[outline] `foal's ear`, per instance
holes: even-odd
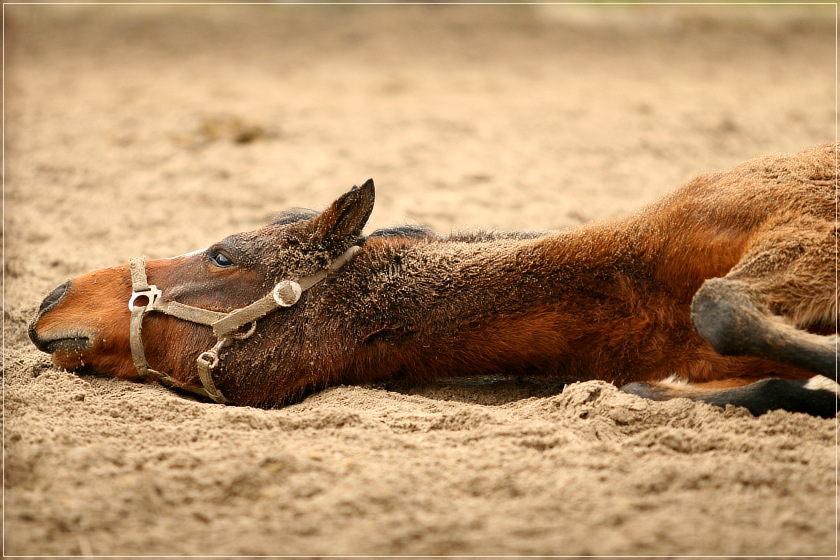
[[[338,244],[350,246],[355,243],[366,223],[373,209],[375,197],[374,181],[370,178],[360,187],[356,186],[333,202],[324,212],[313,220],[312,243],[331,245]]]

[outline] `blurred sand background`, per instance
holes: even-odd
[[[754,419],[738,409],[721,410],[685,401],[648,403],[597,381],[556,388],[514,381],[446,382],[414,387],[336,387],[280,411],[197,403],[156,386],[74,375],[54,367],[27,341],[26,326],[44,295],[68,278],[142,254],[158,259],[204,247],[230,233],[259,227],[277,211],[294,206],[322,208],[352,184],[375,178],[378,202],[369,227],[422,222],[441,232],[472,228],[547,230],[629,213],[705,170],[727,167],[763,153],[798,150],[835,137],[835,6],[250,6],[6,5],[5,10],[4,434],[6,555],[832,555],[836,553],[836,422],[779,412]]]

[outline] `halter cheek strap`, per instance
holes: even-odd
[[[258,320],[278,309],[293,306],[306,291],[351,260],[361,248],[354,245],[326,267],[297,281],[287,280],[280,281],[267,295],[247,306],[225,313],[187,305],[174,301],[162,301],[162,291],[148,283],[143,256],[132,258],[129,262],[132,284],[132,294],[127,306],[131,312],[130,329],[130,345],[133,362],[140,376],[145,380],[159,382],[164,385],[208,397],[219,403],[230,402],[214,384],[212,373],[219,363],[219,354],[236,340],[245,340],[255,332]],[[196,361],[201,387],[197,387],[181,381],[168,374],[150,368],[146,359],[142,339],[143,319],[146,313],[153,311],[163,313],[186,321],[211,326],[218,341],[212,348],[200,354]]]

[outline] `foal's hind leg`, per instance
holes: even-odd
[[[836,365],[838,358],[835,326],[838,318],[835,290],[835,257],[836,224],[805,217],[796,224],[775,228],[760,237],[740,262],[726,277],[707,280],[696,293],[692,306],[692,319],[697,332],[721,355],[754,357],[792,366],[779,368],[776,374],[785,377],[760,379],[761,371],[744,371],[742,377],[705,383],[676,383],[666,380],[656,383],[633,383],[621,389],[656,401],[682,397],[722,406],[729,404],[746,407],[754,414],[779,409],[828,417],[836,415],[840,388],[837,383]]]
[[[721,355],[752,356],[792,365],[836,380],[837,355],[835,274],[836,266],[835,248],[837,225],[810,219],[797,225],[777,228],[763,235],[735,268],[726,277],[707,280],[696,293],[692,305],[692,320],[697,331]]]
[[[771,314],[757,305],[739,283],[721,278],[706,281],[694,298],[692,309],[692,317],[694,325],[699,334],[710,343],[719,354],[729,356],[752,356],[787,364],[831,378],[836,380],[837,345],[836,336],[814,334],[798,328],[779,316]]]

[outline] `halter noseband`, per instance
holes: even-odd
[[[162,291],[154,285],[148,284],[144,257],[136,257],[129,260],[132,284],[132,294],[127,305],[131,311],[130,330],[130,345],[133,362],[139,374],[144,380],[157,381],[166,386],[208,397],[218,403],[231,402],[216,388],[211,372],[218,366],[220,352],[235,341],[247,339],[255,332],[258,320],[278,309],[293,306],[305,291],[311,288],[352,259],[359,250],[360,246],[353,246],[326,267],[297,281],[289,280],[280,281],[267,295],[247,306],[228,312],[219,312],[187,305],[174,301],[162,301]],[[199,355],[196,362],[202,387],[196,387],[177,379],[166,373],[151,369],[145,357],[142,339],[142,324],[145,313],[155,311],[187,321],[212,327],[218,342],[210,349]],[[137,305],[140,298],[146,298],[146,305]],[[250,325],[247,330],[242,330],[246,325]]]

